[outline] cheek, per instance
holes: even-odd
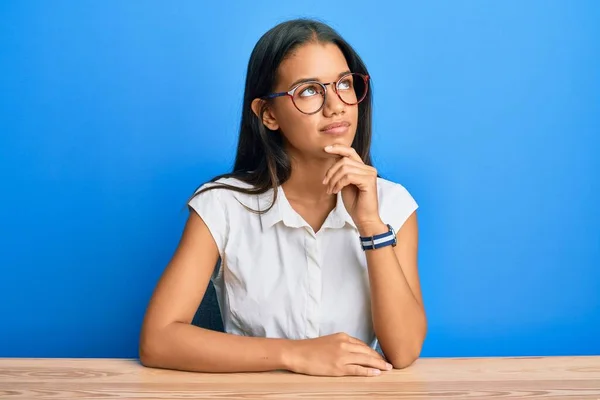
[[[306,144],[310,143],[319,126],[319,119],[318,114],[312,115],[306,115],[299,112],[295,108],[292,110],[280,110],[277,117],[279,122],[280,130],[287,140],[295,147],[306,147]]]
[[[347,112],[349,118],[355,127],[358,121],[358,106],[351,106],[353,107],[349,107],[346,112]]]

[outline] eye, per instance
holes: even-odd
[[[348,78],[345,78],[339,82],[338,87],[339,90],[348,90],[352,88],[353,86],[353,82],[351,77],[346,77]]]
[[[298,95],[301,97],[310,97],[319,94],[322,89],[317,85],[313,84],[308,84],[308,85],[300,87],[299,90]]]

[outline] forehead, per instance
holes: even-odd
[[[342,52],[337,45],[330,43],[323,44],[317,43],[309,43],[298,48],[280,64],[278,71],[278,83],[282,86],[286,86],[299,79],[310,78],[317,78],[318,80],[330,82],[336,79],[340,73],[350,69]]]

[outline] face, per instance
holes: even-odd
[[[290,155],[297,155],[313,157],[329,157],[323,150],[326,145],[337,144],[351,145],[356,133],[358,118],[358,105],[346,105],[334,91],[335,83],[326,86],[325,102],[322,109],[316,113],[308,115],[303,113],[298,110],[289,96],[284,96],[273,99],[269,102],[268,111],[264,114],[263,122],[270,130],[278,130],[284,136],[287,150]],[[316,78],[315,80],[322,83],[337,82],[344,73],[350,72],[345,57],[339,48],[334,44],[326,44],[310,43],[297,48],[291,55],[282,62],[278,70],[277,86],[273,92],[282,92],[291,90],[299,80]],[[305,88],[297,100],[297,104],[314,101],[318,103],[322,102],[322,96],[316,93],[317,86]],[[328,129],[331,124],[339,124],[340,122],[346,125],[338,128]]]

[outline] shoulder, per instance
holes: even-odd
[[[226,178],[221,178],[215,181],[205,183],[197,190],[199,191],[204,188],[213,187],[217,187],[215,190],[219,191],[228,190],[227,187],[233,187],[243,189],[252,189],[253,186],[237,178],[233,177],[224,177]]]
[[[399,230],[408,217],[418,208],[418,204],[413,196],[406,187],[399,183],[382,178],[378,178],[377,184],[378,188],[378,197],[380,214],[384,222],[392,224],[395,229]]]
[[[399,183],[382,178],[377,179],[378,192],[378,196],[381,198],[397,197],[412,198],[412,196],[406,187]]]
[[[213,193],[215,198],[216,197],[226,200],[236,194],[251,196],[248,194],[242,192],[245,190],[252,189],[253,186],[237,178],[231,177],[227,177],[225,178],[221,178],[217,180],[205,183],[196,190],[195,194],[203,195],[205,193]],[[242,190],[241,192],[236,189]]]
[[[189,204],[192,208],[196,208],[200,206],[209,207],[216,209],[221,209],[230,210],[235,209],[243,204],[250,206],[255,202],[256,195],[243,192],[254,188],[255,187],[237,178],[231,177],[226,177],[214,181],[208,182],[200,186],[194,193],[189,202]]]

